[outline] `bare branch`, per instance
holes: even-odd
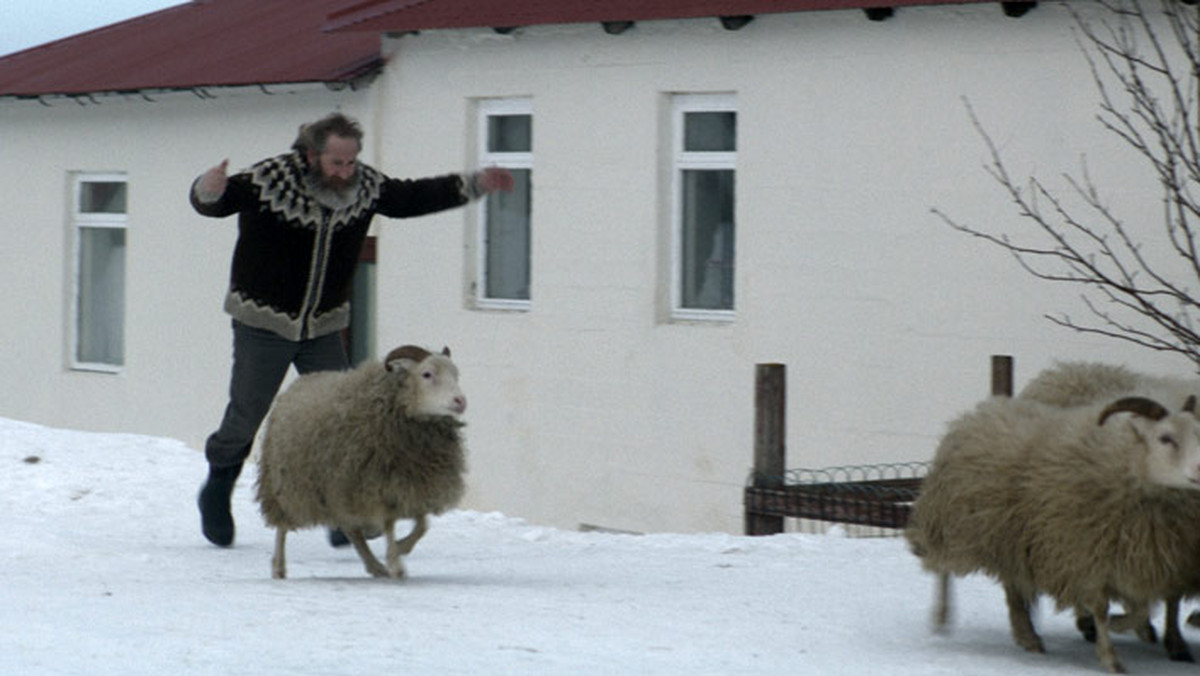
[[[1156,10],[1134,0],[1097,0],[1102,15],[1098,20],[1067,4],[1075,22],[1075,40],[1083,53],[1099,98],[1098,123],[1144,160],[1162,190],[1161,244],[1148,239],[1142,214],[1133,228],[1110,205],[1082,162],[1079,174],[1062,176],[1066,188],[1062,195],[1035,177],[1016,181],[969,101],[963,100],[967,113],[989,156],[984,169],[1008,196],[1025,227],[1008,233],[991,232],[961,223],[936,207],[932,212],[951,228],[1007,250],[1029,275],[1048,282],[1075,284],[1084,288],[1082,300],[1094,322],[1078,323],[1065,314],[1047,317],[1056,324],[1084,333],[1119,339],[1152,350],[1178,353],[1200,366],[1200,336],[1192,318],[1200,313],[1200,302],[1191,289],[1200,288],[1200,198],[1200,18],[1200,10],[1172,0],[1163,0]]]

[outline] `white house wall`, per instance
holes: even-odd
[[[533,273],[531,310],[522,313],[472,309],[473,210],[459,210],[402,223],[379,223],[378,349],[408,342],[452,346],[467,390],[471,472],[466,504],[565,527],[589,524],[632,530],[741,530],[741,491],[752,461],[754,364],[779,361],[789,368],[789,467],[928,460],[946,421],[987,394],[990,355],[1015,355],[1018,385],[1058,358],[1098,359],[1158,372],[1189,372],[1188,363],[1056,328],[1042,315],[1062,311],[1085,315],[1074,289],[1049,287],[1030,278],[1004,252],[952,231],[929,212],[934,205],[968,223],[1013,230],[1023,225],[983,168],[985,149],[968,121],[962,99],[969,99],[1019,176],[1034,172],[1054,183],[1086,153],[1092,174],[1127,214],[1147,214],[1147,236],[1160,211],[1158,195],[1143,166],[1094,123],[1096,95],[1060,5],[1044,2],[1022,19],[1008,19],[991,4],[901,10],[889,21],[871,23],[858,11],[763,15],[740,31],[724,31],[715,19],[641,23],[621,36],[606,35],[598,25],[527,28],[505,37],[488,30],[432,31],[384,41],[392,56],[385,74],[364,93],[312,90],[287,95],[217,90],[212,101],[190,94],[99,98],[99,105],[0,100],[1,200],[3,310],[0,416],[73,428],[173,436],[200,448],[224,407],[230,356],[228,318],[220,311],[237,224],[196,216],[185,199],[195,175],[228,156],[234,168],[288,149],[298,125],[339,107],[363,120],[368,129],[367,161],[395,176],[423,176],[475,165],[473,101],[489,97],[530,97],[534,113]],[[671,93],[734,92],[738,109],[736,320],[730,323],[674,323],[666,319],[669,111]],[[129,175],[126,365],[119,374],[80,372],[67,367],[70,276],[68,175],[72,171],[125,171]]]
[[[714,19],[640,23],[623,35],[606,35],[597,24],[524,28],[505,36],[486,29],[424,32],[385,40],[392,64],[380,85],[381,165],[402,175],[421,175],[474,164],[474,100],[493,97],[530,97],[534,110],[532,305],[526,313],[471,308],[472,212],[457,211],[380,228],[379,346],[413,342],[453,347],[470,400],[471,471],[467,503],[565,527],[589,524],[632,530],[740,530],[741,492],[752,461],[754,364],[781,361],[789,370],[789,467],[929,460],[945,422],[989,393],[989,356],[1015,355],[1018,385],[1057,359],[1099,359],[1159,372],[1185,372],[1189,364],[1057,328],[1042,316],[1061,311],[1084,315],[1076,289],[1048,287],[1023,273],[1006,253],[953,231],[930,213],[935,206],[972,225],[1020,228],[1014,210],[981,167],[988,157],[965,112],[968,98],[1020,175],[1036,172],[1056,184],[1059,172],[1076,170],[1084,152],[1099,184],[1120,186],[1124,206],[1153,209],[1159,199],[1142,166],[1094,123],[1096,95],[1065,12],[1057,3],[1044,3],[1020,20],[1004,17],[998,4],[904,9],[887,22],[868,22],[860,11],[763,15],[740,31],[724,31]],[[666,177],[670,93],[735,92],[738,112],[736,321],[726,324],[670,322],[663,311],[669,200]]]
[[[5,205],[0,226],[9,245],[0,248],[0,279],[3,283],[3,357],[0,362],[0,416],[77,429],[162,435],[181,439],[198,449],[219,421],[224,408],[231,357],[230,324],[222,309],[237,219],[213,220],[196,215],[187,201],[192,179],[227,156],[233,171],[261,158],[288,151],[300,123],[315,119],[337,108],[370,119],[369,97],[361,92],[331,92],[323,87],[299,86],[295,94],[278,88],[272,96],[255,89],[215,89],[208,100],[190,92],[151,94],[152,102],[138,96],[99,96],[84,105],[65,98],[48,99],[49,107],[34,101],[0,100],[1,200]],[[128,174],[126,365],[116,374],[71,370],[68,332],[72,269],[69,176],[72,171],[120,171]]]

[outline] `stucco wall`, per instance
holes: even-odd
[[[148,100],[105,98],[96,105],[0,101],[5,247],[0,247],[1,311],[0,416],[66,427],[172,436],[199,447],[224,407],[229,363],[228,318],[220,311],[236,222],[203,219],[188,207],[185,193],[195,175],[227,156],[235,168],[287,149],[298,125],[339,107],[367,124],[367,161],[395,176],[423,176],[475,165],[473,101],[483,97],[528,96],[534,108],[533,285],[529,312],[480,311],[469,304],[475,211],[466,209],[400,223],[379,222],[378,349],[408,342],[453,347],[470,401],[467,432],[472,447],[467,505],[570,528],[582,523],[633,530],[741,530],[741,490],[751,463],[754,364],[781,361],[789,368],[789,466],[806,467],[928,459],[947,420],[987,394],[989,355],[1014,354],[1019,385],[1057,358],[1100,359],[1157,372],[1187,372],[1188,363],[1054,327],[1042,315],[1062,311],[1084,315],[1075,290],[1036,283],[1003,252],[951,230],[929,212],[934,205],[972,224],[1022,228],[1007,200],[982,169],[987,154],[962,105],[968,97],[1019,176],[1035,172],[1053,185],[1085,155],[1094,179],[1132,219],[1146,213],[1149,237],[1160,203],[1143,166],[1094,123],[1096,95],[1061,6],[1043,2],[1023,19],[1008,19],[992,4],[902,10],[885,23],[868,22],[859,11],[760,16],[739,32],[724,31],[715,20],[641,23],[621,36],[606,35],[597,25],[527,28],[504,37],[489,30],[435,31],[384,40],[392,57],[386,73],[364,93],[311,90],[291,95],[219,92],[213,101],[182,93]],[[669,103],[671,93],[736,92],[738,108],[736,321],[719,324],[669,322],[662,311],[667,267]],[[81,170],[129,172],[127,365],[119,375],[70,371],[66,353],[69,299],[68,174]]]
[[[534,110],[534,160],[532,309],[523,313],[480,312],[468,304],[472,214],[457,212],[381,228],[379,342],[452,344],[472,401],[468,429],[472,447],[469,504],[568,527],[584,523],[636,530],[739,530],[741,488],[751,464],[754,364],[781,361],[789,366],[789,467],[928,460],[946,421],[987,394],[990,354],[1015,355],[1018,385],[1057,358],[1102,359],[1156,371],[1187,370],[1188,364],[1055,328],[1042,315],[1062,311],[1083,314],[1075,290],[1036,283],[1004,253],[949,229],[929,212],[934,205],[974,225],[1023,226],[982,167],[987,154],[965,111],[967,97],[1018,171],[1055,178],[1077,168],[1084,152],[1099,184],[1121,187],[1120,200],[1135,208],[1156,204],[1145,170],[1095,124],[1095,90],[1062,8],[1045,3],[1022,19],[1009,19],[994,5],[906,9],[884,23],[868,22],[859,11],[760,16],[740,32],[723,31],[715,20],[641,23],[621,36],[606,35],[598,25],[525,28],[505,37],[488,30],[434,31],[389,40],[393,66],[382,85],[383,165],[403,173],[424,174],[473,162],[473,100],[482,97],[529,96]],[[738,104],[737,243],[737,320],[731,324],[671,323],[659,311],[667,256],[667,105],[676,93],[736,92]]]

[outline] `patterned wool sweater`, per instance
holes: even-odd
[[[191,192],[191,205],[202,215],[219,218],[238,213],[239,234],[233,255],[225,310],[242,324],[271,331],[291,340],[314,338],[343,329],[349,324],[351,289],[360,251],[374,214],[397,218],[423,215],[463,205],[479,195],[473,176],[453,175],[413,180],[393,179],[362,163],[357,166],[357,187],[343,200],[320,199],[309,187],[307,159],[298,152],[265,160],[229,177],[225,192],[216,198],[202,194],[198,179]]]

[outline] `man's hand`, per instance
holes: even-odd
[[[499,191],[511,192],[514,187],[514,179],[511,173],[507,169],[496,167],[487,167],[476,174],[476,187],[485,194]]]
[[[228,182],[227,169],[229,160],[225,159],[218,165],[210,169],[202,175],[198,186],[198,190],[201,195],[208,197],[212,200],[215,200],[224,194]]]

